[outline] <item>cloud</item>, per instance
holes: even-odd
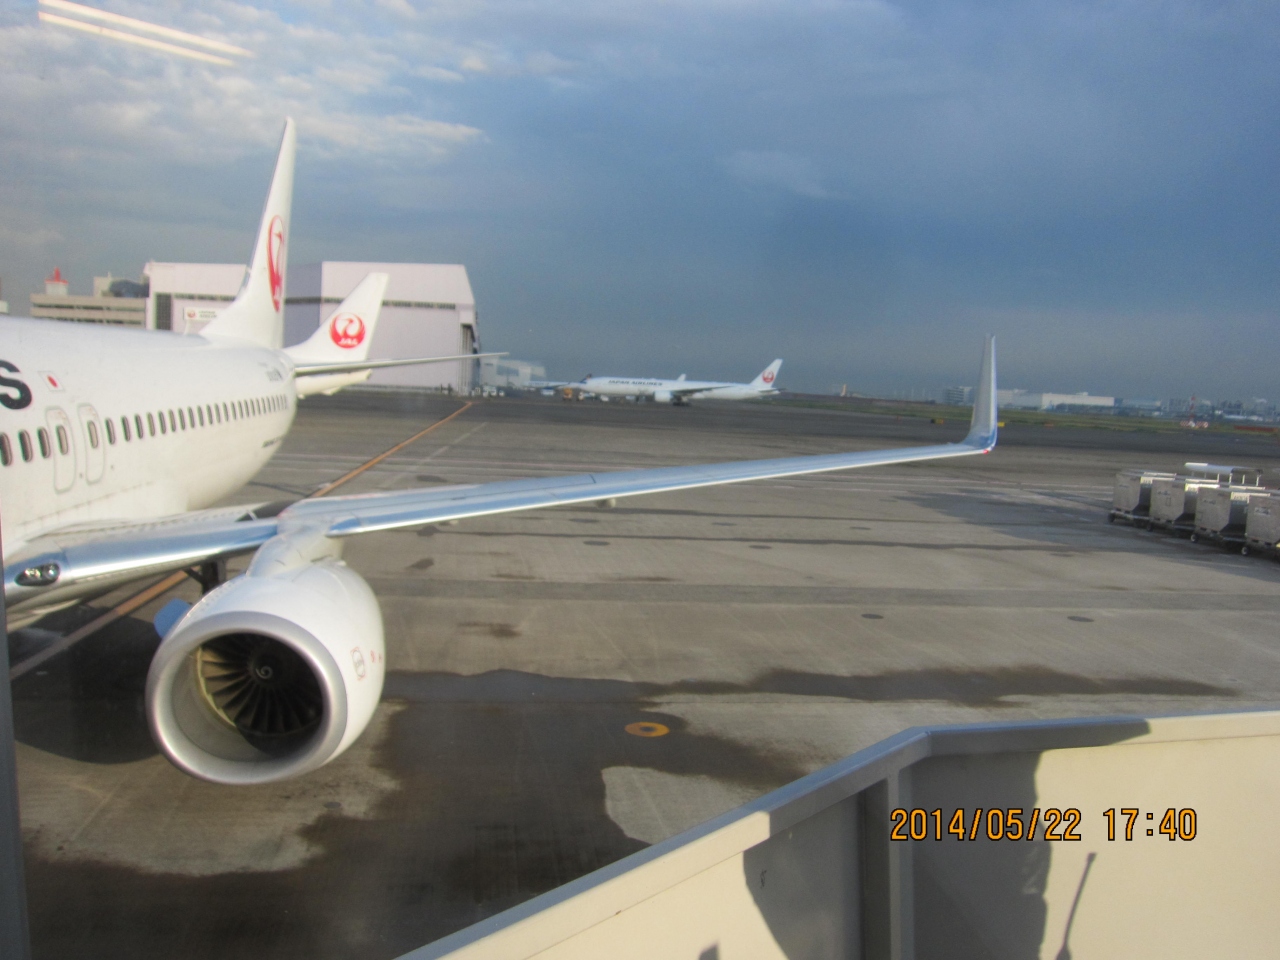
[[[1128,349],[1161,328],[1202,328],[1223,344],[1251,343],[1247,359],[1206,377],[1194,336],[1163,344],[1147,385],[1241,381],[1242,393],[1268,389],[1263,371],[1280,366],[1280,345],[1254,335],[1260,323],[1280,320],[1280,183],[1274,173],[1280,152],[1280,9],[1243,0],[1084,0],[1071,4],[809,0],[368,0],[175,5],[154,0],[102,0],[114,11],[235,43],[257,54],[236,68],[212,68],[37,27],[31,16],[0,10],[0,223],[0,258],[35,288],[55,257],[78,276],[132,270],[149,255],[205,259],[240,258],[284,114],[299,119],[299,241],[322,256],[467,262],[483,305],[486,344],[534,354],[570,370],[623,340],[654,355],[677,348],[690,361],[753,368],[786,340],[790,384],[841,382],[854,375],[959,377],[952,355],[988,317],[1028,316],[1028,349],[1008,354],[1031,370],[1036,331],[1062,360],[1063,381],[1123,395],[1129,388],[1092,379],[1090,370],[1121,378],[1125,369],[1094,357],[1097,331],[1111,325]],[[27,228],[42,237],[40,251],[21,246]]]
[[[727,159],[726,164],[730,174],[745,184],[779,188],[804,197],[823,199],[829,197],[828,191],[822,186],[820,177],[813,163],[807,158],[780,151],[737,151]]]

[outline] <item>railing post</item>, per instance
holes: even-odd
[[[16,763],[11,686],[6,668],[0,690],[0,955],[11,960],[31,960],[30,946],[16,771]],[[5,618],[3,590],[0,586],[0,626],[4,637],[7,663],[7,626]]]

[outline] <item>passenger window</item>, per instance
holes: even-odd
[[[205,426],[205,415],[204,408],[197,407],[196,412],[198,416],[199,426]]]
[[[89,420],[86,424],[86,430],[89,442],[91,448],[96,449],[99,447],[99,436],[96,423]],[[63,428],[59,427],[60,439],[63,432]]]
[[[171,408],[168,412],[169,425],[172,432],[176,432],[178,428],[174,412]]]
[[[150,412],[148,412],[147,417],[148,431],[150,436],[154,437],[156,433],[156,427],[154,415]],[[139,434],[141,437],[141,429],[139,429]],[[161,421],[163,427],[163,418]]]
[[[123,438],[126,442],[131,440],[131,435],[130,422],[128,416],[121,416],[121,422],[122,434]]]
[[[186,419],[184,411],[179,407],[178,413],[178,417],[179,425],[182,430],[186,430]]]
[[[70,451],[70,447],[68,435],[64,426],[60,425],[55,429],[58,447],[60,454],[66,456]]]
[[[19,432],[18,436],[21,455],[24,462],[31,462],[33,455],[31,440],[27,431],[24,430]]]
[[[116,444],[116,435],[113,422],[109,419],[104,420],[108,443],[112,445]]]
[[[51,454],[51,444],[48,432],[44,427],[37,430],[37,438],[41,456],[43,458],[49,458]]]
[[[7,434],[0,433],[0,465],[7,467],[13,462],[12,448]]]
[[[158,418],[160,433],[163,435],[167,433],[167,426],[164,411],[160,411],[158,414]]]
[[[141,415],[135,415],[134,418],[136,429],[136,436],[141,440],[144,436],[144,432],[142,422]]]
[[[226,421],[230,419],[230,412],[227,403],[223,402],[221,405],[221,418],[220,422]]]
[[[187,417],[189,425],[193,430],[196,426],[196,418],[194,410],[189,406],[187,409]]]

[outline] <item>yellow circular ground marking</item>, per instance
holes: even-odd
[[[635,736],[653,738],[667,735],[671,731],[668,727],[660,723],[652,722],[635,722],[625,726],[625,732]]]

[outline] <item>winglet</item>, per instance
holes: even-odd
[[[201,331],[202,335],[234,338],[273,348],[282,347],[287,254],[290,235],[290,218],[296,148],[296,129],[292,118],[287,118],[285,124],[277,162],[261,220],[248,275],[236,299]]]
[[[962,444],[987,451],[997,444],[997,403],[995,338],[989,334],[986,340],[979,380],[975,393],[970,430]]]

